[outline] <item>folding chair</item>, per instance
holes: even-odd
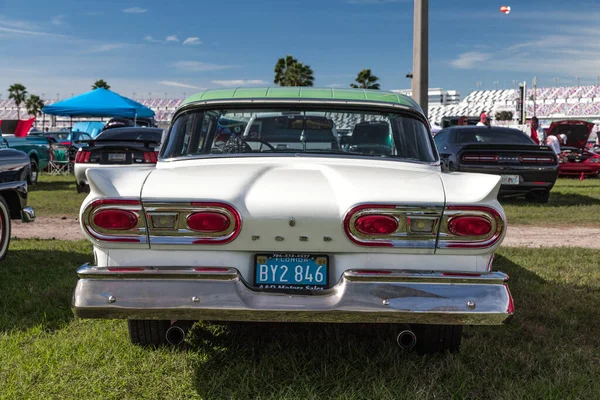
[[[72,169],[72,164],[70,158],[69,150],[69,146],[62,145],[58,144],[50,144],[50,154],[49,171],[50,175],[66,175],[71,173]]]

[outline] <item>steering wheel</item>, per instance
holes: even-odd
[[[272,151],[275,152],[276,150],[276,148],[268,142],[265,140],[258,138],[248,138],[243,140],[246,142],[258,142],[265,145],[266,146]]]

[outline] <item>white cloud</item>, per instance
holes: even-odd
[[[184,40],[183,45],[197,45],[202,44],[202,43],[198,37],[189,37]]]
[[[222,86],[228,87],[241,86],[259,85],[263,85],[267,83],[266,82],[262,80],[243,80],[237,79],[239,80],[213,80],[212,83]]]
[[[0,32],[19,35],[38,36],[52,37],[59,38],[63,38],[67,36],[63,35],[51,33],[33,30],[17,29],[16,29],[5,27],[0,26]]]
[[[0,14],[0,25],[6,28],[10,28],[26,30],[36,31],[39,26],[40,25],[29,21],[20,20],[16,20],[12,18],[8,18]]]
[[[192,72],[200,72],[221,70],[231,68],[234,66],[227,65],[223,65],[193,61],[180,61],[173,64],[173,67],[181,71]]]
[[[124,43],[110,43],[106,44],[103,44],[91,47],[82,53],[97,53],[106,52],[127,47],[128,45]]]
[[[58,26],[62,25],[66,16],[64,15],[57,15],[52,18],[51,21],[52,24]]]
[[[473,51],[460,54],[457,59],[451,61],[451,65],[459,69],[472,69],[476,67],[481,63],[486,61],[490,59],[492,55],[485,53],[477,52]]]
[[[178,42],[179,40],[177,36],[175,35],[170,35],[168,36],[167,36],[165,40],[167,41],[165,42]]]
[[[539,76],[547,75],[552,76],[569,77],[579,76],[583,81],[587,77],[596,77],[600,68],[600,43],[589,38],[600,36],[600,28],[590,25],[582,27],[580,21],[586,17],[580,14],[566,14],[570,20],[563,24],[553,24],[551,31],[536,31],[532,34],[523,33],[521,42],[508,43],[503,47],[494,47],[493,51],[481,52],[474,51],[461,54],[449,63],[456,68],[480,70],[521,72]]]
[[[158,84],[166,86],[183,88],[200,89],[204,89],[196,86],[183,83],[174,81],[159,81]]]
[[[139,7],[131,7],[121,10],[125,13],[132,13],[136,14],[145,13],[149,10]]]

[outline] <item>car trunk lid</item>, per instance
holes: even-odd
[[[206,202],[223,202],[231,205],[240,213],[243,227],[238,237],[226,246],[233,250],[257,251],[262,250],[296,252],[338,252],[367,251],[371,249],[357,246],[348,239],[343,226],[345,214],[357,204],[397,204],[419,208],[435,209],[441,214],[445,199],[442,183],[436,170],[393,161],[339,160],[307,159],[298,160],[283,157],[264,161],[248,159],[234,160],[204,160],[184,166],[183,162],[178,162],[177,168],[159,168],[152,172],[145,183],[142,192],[142,201],[147,210],[154,212],[188,207],[191,203]],[[153,239],[151,231],[150,246],[178,242],[171,240]],[[432,253],[435,246],[434,240],[429,247]]]

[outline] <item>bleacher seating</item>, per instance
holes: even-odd
[[[536,94],[536,113],[539,118],[577,117],[596,118],[600,119],[600,85],[586,86],[567,86],[538,88]],[[494,114],[498,111],[515,111],[518,94],[518,89],[514,89],[490,90],[478,90],[470,93],[459,104],[429,107],[429,117],[432,122],[439,123],[442,117],[461,115],[478,116],[482,111]],[[183,99],[172,98],[136,99],[134,100],[156,111],[155,119],[160,122],[169,122]],[[0,119],[17,119],[17,108],[12,100],[0,99]],[[527,88],[527,115],[533,115],[533,88]],[[57,126],[67,126],[70,122],[69,118],[57,117]],[[29,117],[25,109],[25,104],[20,104],[20,117],[24,119]],[[54,104],[58,100],[44,100],[46,105]],[[339,121],[345,123],[349,121]]]

